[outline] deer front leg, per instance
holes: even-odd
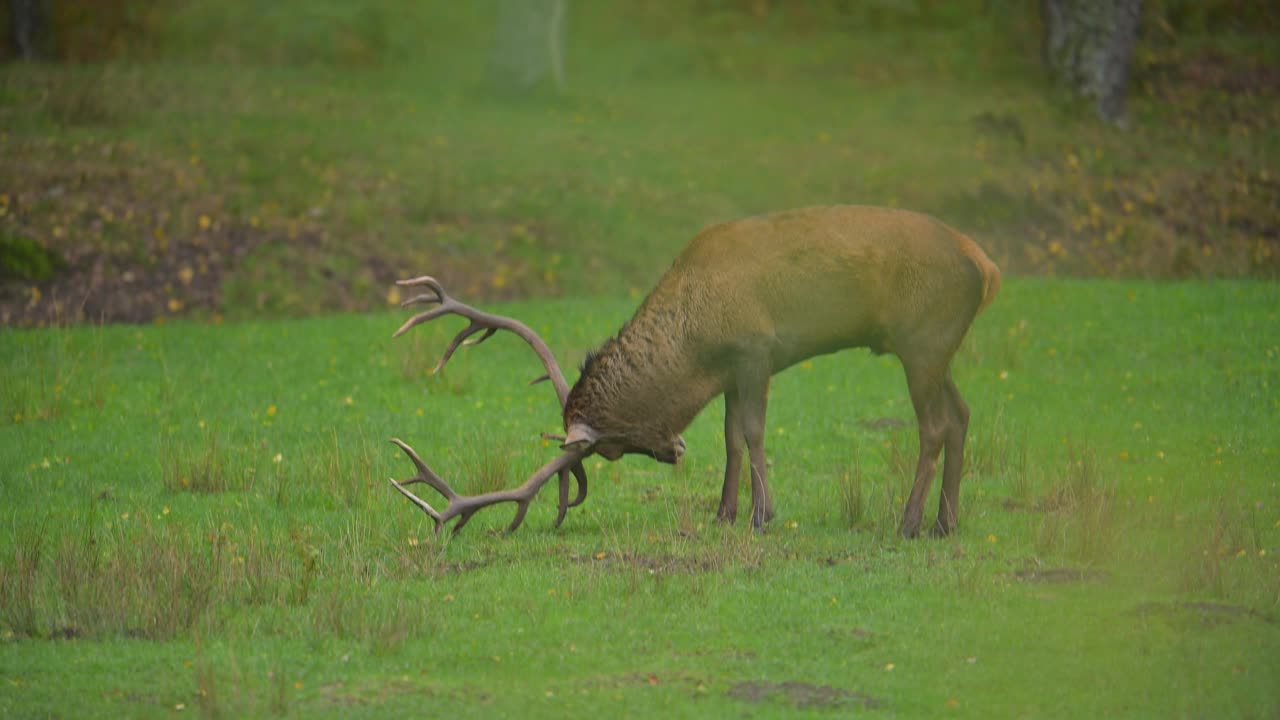
[[[741,431],[747,446],[750,464],[752,485],[752,524],[755,529],[762,530],[765,524],[774,518],[774,513],[767,483],[767,467],[764,443],[769,371],[762,367],[753,367],[749,372],[739,373],[736,384]]]
[[[725,473],[721,499],[717,515],[717,521],[732,523],[736,520],[739,492],[739,482],[744,442],[741,421],[740,405],[737,394],[736,388],[729,388],[724,394],[725,404],[724,430],[726,453]]]

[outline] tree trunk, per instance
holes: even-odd
[[[566,30],[567,0],[499,0],[495,39],[490,62],[490,77],[500,90],[521,93],[533,91],[549,74],[557,92],[565,89],[564,65],[564,50]]]
[[[43,36],[46,29],[44,8],[42,0],[10,0],[12,38],[18,58],[29,61],[34,59],[41,54],[41,45],[46,40]]]
[[[1045,62],[1054,79],[1077,95],[1095,102],[1098,115],[1108,123],[1124,124],[1129,70],[1136,38],[1142,0],[1040,0],[1045,30],[1043,49]]]

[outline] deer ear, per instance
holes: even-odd
[[[591,426],[580,423],[574,423],[568,428],[565,440],[560,447],[564,450],[573,451],[587,451],[598,441],[599,435]]]

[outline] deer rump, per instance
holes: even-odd
[[[680,434],[708,402],[721,395],[725,398],[726,463],[718,519],[735,521],[744,450],[751,470],[751,520],[758,529],[774,517],[764,447],[769,377],[804,359],[858,346],[897,356],[903,365],[919,429],[921,454],[899,532],[916,537],[938,457],[946,450],[935,535],[955,530],[969,411],[951,377],[950,362],[976,315],[992,301],[1000,285],[1000,272],[973,241],[929,216],[906,211],[858,206],[834,206],[799,209],[712,226],[693,238],[620,332],[584,361],[577,382],[570,389],[545,342],[518,321],[484,313],[454,300],[429,276],[399,283],[430,290],[403,303],[433,303],[439,306],[409,319],[396,334],[444,314],[458,314],[472,321],[450,344],[436,370],[443,366],[460,344],[482,331],[478,344],[502,328],[522,336],[537,352],[557,393],[565,429],[561,453],[515,490],[468,496],[456,494],[408,446],[396,441],[418,468],[418,475],[393,485],[441,525],[456,516],[455,532],[480,508],[511,501],[519,506],[510,531],[519,526],[533,497],[552,476],[559,478],[558,527],[568,510],[586,499],[587,479],[581,461],[594,453],[613,461],[627,454],[642,454],[674,464],[686,450]],[[440,513],[404,487],[415,482],[426,482],[446,497],[448,505]],[[570,500],[570,475],[577,480],[578,494]]]

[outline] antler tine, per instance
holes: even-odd
[[[392,486],[425,513],[432,518],[435,523],[437,533],[444,522],[439,512],[429,504],[407,489],[404,485],[409,483],[401,483],[393,479],[388,480]]]
[[[568,489],[569,491],[568,474],[568,469],[561,469],[558,473],[558,492],[557,515],[553,527],[559,528],[566,516],[569,506]]]
[[[417,304],[436,302],[441,302],[441,297],[437,294],[431,294],[423,293],[404,300],[400,303],[400,307],[406,307]]]
[[[579,505],[585,500],[587,493],[587,479],[583,465],[579,462],[569,468],[559,470],[558,497],[558,512],[554,527],[559,528],[564,519],[568,509]],[[569,487],[568,478],[570,473],[577,479],[577,494],[573,500],[569,499],[568,493]]]
[[[588,484],[584,466],[579,462],[570,469],[561,470],[559,474],[559,507],[557,520],[554,526],[559,527],[565,516],[567,509],[578,506],[585,501],[588,490]],[[568,497],[568,475],[571,471],[577,482],[577,494],[571,502]],[[542,433],[543,439],[564,442],[566,438],[562,435],[547,433]]]
[[[437,531],[455,517],[459,518],[452,531],[456,533],[466,524],[474,513],[488,506],[506,502],[517,503],[517,512],[506,532],[512,532],[521,525],[531,502],[552,476],[561,475],[561,498],[567,498],[567,479],[563,474],[571,468],[581,468],[582,452],[568,451],[548,462],[531,476],[525,483],[515,489],[485,493],[473,496],[458,494],[426,465],[411,447],[398,439],[390,440],[405,452],[418,470],[418,474],[405,481],[390,480],[393,487],[433,519]],[[417,482],[425,482],[446,497],[447,504],[443,511],[439,511],[404,487]],[[562,521],[565,509],[573,505],[562,499],[556,525]],[[583,476],[580,480],[580,494],[585,485]]]
[[[440,359],[432,370],[432,374],[437,373],[445,366],[459,347],[463,345],[477,345],[497,332],[492,328],[487,329],[473,321],[466,328],[455,336]],[[469,341],[468,338],[483,329],[487,331],[479,340]]]
[[[564,519],[568,509],[579,505],[585,500],[587,493],[587,479],[583,465],[579,462],[569,468],[559,470],[558,497],[558,511],[554,527],[559,528]],[[568,494],[569,486],[568,477],[570,472],[577,481],[577,493],[574,499],[570,500]]]
[[[458,497],[457,493],[442,479],[432,471],[412,448],[398,438],[394,438],[390,441],[404,451],[417,468],[419,474],[398,484],[407,485],[422,482],[427,484],[442,494],[448,500],[452,500]]]
[[[393,338],[398,337],[414,326],[427,322],[450,312],[449,307],[441,306],[415,315],[408,320],[393,334]],[[420,297],[428,297],[426,296],[417,296]]]
[[[414,326],[429,321],[446,314],[456,312],[452,307],[457,304],[445,291],[439,281],[430,276],[421,276],[416,278],[396,281],[396,286],[407,287],[425,286],[433,292],[419,294],[404,300],[400,303],[400,307],[408,307],[415,304],[432,303],[437,303],[441,306],[414,316],[407,321],[393,334],[393,338],[399,336]]]
[[[572,467],[572,473],[576,479],[578,488],[577,493],[574,499],[568,503],[568,507],[572,508],[582,504],[586,500],[588,489],[588,482],[584,467],[580,461]]]
[[[433,290],[443,299],[447,295],[440,282],[433,277],[424,275],[415,278],[400,280],[396,281],[396,285],[403,287],[409,287],[426,286]]]
[[[481,344],[498,332],[496,328],[488,328],[484,334],[480,338],[473,340],[467,340],[462,344],[469,346],[475,346]]]

